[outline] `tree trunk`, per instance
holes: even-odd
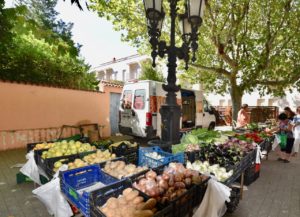
[[[242,102],[243,91],[237,86],[235,79],[233,80],[232,78],[231,83],[231,89],[230,93],[232,102],[232,120],[237,120],[238,111],[240,110]]]

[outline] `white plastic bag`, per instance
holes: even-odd
[[[32,191],[37,197],[39,199],[44,203],[50,215],[54,215],[56,217],[68,217],[73,216],[73,213],[70,207],[70,206],[66,200],[63,196],[60,189],[60,180],[58,177],[58,172],[65,169],[63,166],[63,168],[61,167],[57,173],[55,174],[53,179],[49,182]]]
[[[26,159],[28,160],[20,170],[20,172],[32,179],[34,182],[40,185],[41,185],[40,177],[39,172],[38,166],[37,166],[35,161],[34,158],[34,153],[35,152],[31,151],[30,152],[26,154]]]
[[[223,184],[217,181],[212,178],[208,182],[208,184],[206,192],[202,202],[197,210],[193,216],[194,217],[221,217],[225,214],[227,209],[226,206],[225,201],[230,202],[230,197],[231,189]]]

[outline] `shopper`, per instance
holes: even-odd
[[[294,141],[291,122],[288,118],[287,114],[283,113],[282,113],[278,116],[279,124],[278,122],[277,135],[280,136],[286,136],[287,138],[285,147],[281,147],[280,157],[278,159],[279,161],[283,161],[285,163],[289,163],[290,158],[293,147]]]
[[[293,121],[293,119],[296,114],[296,113],[292,111],[290,107],[285,107],[284,109],[284,113],[287,115],[289,120],[292,121]]]
[[[246,126],[246,125],[250,123],[250,116],[248,112],[249,112],[248,107],[248,105],[247,104],[243,104],[240,111],[238,112],[237,123],[237,128],[242,128]]]
[[[300,139],[300,106],[298,106],[296,111],[297,113],[294,117],[293,122],[292,120],[293,129],[293,133],[295,141],[294,142],[293,148],[294,154],[293,152],[292,156],[297,156],[299,151]]]

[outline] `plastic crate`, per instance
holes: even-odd
[[[125,157],[128,163],[138,164],[137,163],[138,161],[139,145],[138,145],[134,147],[130,147],[125,143],[121,143],[118,147],[112,146],[111,149],[112,153],[116,154],[117,157]]]
[[[42,152],[47,150],[39,150],[35,152],[35,157],[37,165],[46,173],[49,172],[49,169],[53,169],[54,163],[60,160],[66,159],[75,160],[76,158],[80,158],[88,154],[94,153],[97,151],[92,151],[79,153],[71,155],[59,156],[60,157],[47,158],[43,159],[42,156]]]
[[[106,215],[100,211],[99,207],[103,206],[109,198],[114,197],[118,198],[117,197],[122,194],[123,190],[129,187],[131,187],[131,182],[128,181],[130,180],[123,180],[123,181],[111,185],[93,192],[91,196],[91,202],[92,200],[91,207],[91,217],[106,217]],[[174,217],[173,213],[172,206],[168,206],[164,208],[157,204],[157,208],[158,210],[154,215],[153,217]],[[143,196],[145,202],[147,200],[151,197],[149,197],[139,191],[139,196]]]
[[[162,165],[166,165],[172,162],[175,162],[184,163],[184,153],[173,154],[166,152],[162,151],[159,147],[155,146],[156,147],[140,148],[139,149],[139,161],[138,165],[141,166],[147,166],[151,168],[154,168]],[[155,152],[164,157],[161,159],[155,159],[145,155],[148,153],[153,153],[151,152]]]
[[[123,177],[122,179],[119,179],[120,180],[128,179],[133,180],[137,177],[138,177],[144,174],[150,170],[148,169],[145,170],[140,172],[132,175],[130,176]],[[130,162],[129,163],[125,157],[119,157],[121,158],[117,158],[103,162],[99,164],[101,168],[104,168],[106,163],[110,161],[123,161],[127,164],[131,163]],[[103,172],[117,179],[119,178],[117,178],[107,173],[103,170]]]
[[[71,203],[79,209],[84,216],[89,217],[90,215],[90,196],[93,191],[97,191],[99,189],[89,192],[83,191],[82,195],[79,192],[79,190],[93,185],[99,182],[103,183],[105,185],[109,185],[118,182],[118,180],[106,174],[101,170],[99,165],[92,165],[84,167],[75,169],[63,172],[60,173],[60,183],[62,192]]]
[[[184,152],[185,162],[190,161],[192,163],[196,161],[196,160],[200,160],[200,150],[198,151],[188,152]]]
[[[245,170],[244,175],[244,185],[250,186],[248,185],[250,185],[257,180],[260,174],[260,171],[256,172],[255,169],[256,165],[254,163],[252,166]],[[241,181],[241,177],[239,177],[238,179],[239,183]]]

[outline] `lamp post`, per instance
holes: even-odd
[[[168,146],[179,143],[180,139],[179,131],[180,125],[180,115],[181,111],[180,107],[177,103],[176,94],[179,91],[180,87],[176,85],[176,71],[177,63],[176,65],[177,58],[185,60],[185,67],[187,70],[190,57],[190,48],[192,51],[192,61],[196,61],[195,53],[198,47],[197,41],[198,39],[198,30],[202,22],[202,18],[205,6],[205,0],[186,0],[185,3],[186,13],[179,15],[177,12],[177,4],[179,0],[168,0],[170,7],[171,28],[170,31],[170,42],[168,46],[166,42],[167,41],[159,40],[165,15],[163,8],[163,0],[143,0],[146,14],[148,31],[150,38],[149,42],[150,42],[152,49],[151,55],[153,60],[153,67],[155,67],[155,61],[157,56],[164,57],[164,55],[168,55],[168,68],[167,85],[163,84],[163,89],[167,92],[166,97],[166,104],[162,105],[160,109],[160,113],[162,118],[162,124],[161,139],[162,143]],[[175,42],[175,23],[177,16],[180,20],[182,35],[182,40],[183,42],[181,47],[176,47]]]

